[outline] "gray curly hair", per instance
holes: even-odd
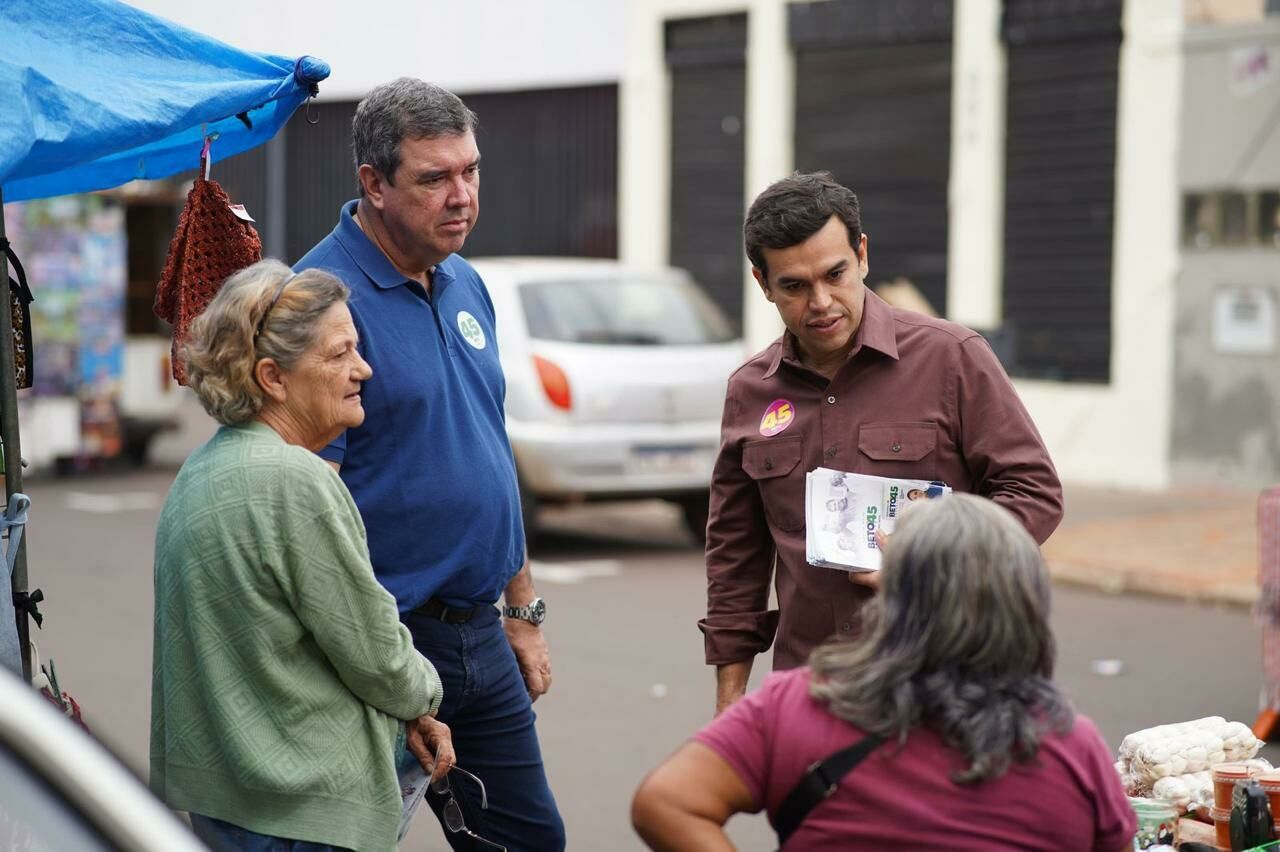
[[[916,724],[932,728],[969,762],[951,776],[957,783],[974,783],[1002,775],[1013,763],[1031,762],[1047,729],[1066,732],[1075,718],[1068,701],[1052,681],[1057,646],[1049,625],[1050,582],[1036,543],[1011,513],[988,500],[966,494],[956,494],[913,504],[904,514],[885,553],[880,593],[869,602],[862,636],[853,642],[825,644],[811,654],[811,696],[827,704],[830,712],[867,732],[903,740]]]
[[[204,312],[193,322],[183,354],[187,367],[188,382],[207,412],[222,425],[238,425],[249,421],[261,410],[265,396],[253,373],[259,359],[271,358],[286,372],[294,368],[302,354],[313,345],[319,318],[334,304],[348,301],[349,289],[333,275],[317,268],[294,275],[288,266],[270,258],[254,264],[229,277]]]

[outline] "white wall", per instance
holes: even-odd
[[[1140,488],[1165,488],[1170,482],[1169,444],[1172,402],[1174,285],[1179,263],[1177,235],[1179,203],[1177,170],[1182,63],[1181,44],[1183,10],[1180,0],[1128,0],[1125,10],[1118,111],[1116,218],[1113,264],[1113,284],[1111,385],[1081,386],[1042,382],[1018,382],[1018,387],[1046,441],[1064,480]]]
[[[786,4],[775,0],[756,0],[749,9],[748,26],[747,104],[745,127],[751,128],[746,138],[746,165],[744,210],[755,197],[772,183],[794,170],[794,59],[788,43]],[[764,298],[752,276],[744,253],[744,336],[762,346],[782,333],[782,325],[775,307]]]
[[[1186,103],[1195,120],[1183,121],[1179,173],[1183,189],[1216,191],[1228,188],[1269,188],[1280,184],[1280,125],[1274,114],[1280,99],[1280,16],[1253,24],[1221,25],[1193,25],[1186,34]]]
[[[335,68],[322,98],[356,98],[373,85],[404,73],[424,77],[464,93],[620,81],[620,252],[624,260],[644,264],[664,263],[668,255],[670,82],[663,55],[663,23],[666,19],[743,12],[749,13],[747,91],[745,206],[765,185],[793,169],[793,66],[786,40],[786,0],[470,0],[466,3],[404,0],[359,4],[338,0],[285,0],[267,5],[252,0],[131,0],[138,6],[245,48],[289,55],[311,52]],[[1156,488],[1169,484],[1173,287],[1178,264],[1177,147],[1181,93],[1182,0],[1127,0],[1121,60],[1114,257],[1112,383],[1106,387],[1017,382],[1066,480]],[[1004,61],[997,38],[998,0],[957,0],[948,310],[953,318],[976,325],[992,325],[1000,310]],[[744,257],[745,330],[752,344],[762,345],[778,333],[779,323],[750,280]]]
[[[272,0],[127,0],[131,4],[247,50],[291,56],[310,54],[329,62],[334,73],[321,87],[321,99],[356,99],[379,83],[404,75],[425,78],[461,93],[539,88],[618,81],[622,71],[626,0],[450,0]]]
[[[1265,13],[1265,0],[1186,0],[1185,16],[1188,21],[1196,23],[1229,23],[1261,20]]]
[[[952,149],[948,194],[949,219],[946,317],[977,328],[996,328],[1000,325],[1003,264],[1004,158],[1006,77],[1003,49],[1000,40],[1001,0],[957,0],[955,7],[955,30],[953,46]]]
[[[1270,295],[1273,304],[1280,304],[1280,245],[1218,245],[1186,248],[1178,278],[1171,461],[1175,483],[1230,482],[1242,486],[1266,487],[1280,481],[1280,355],[1273,329],[1269,350],[1237,351],[1222,338],[1227,326],[1218,311],[1225,288],[1249,287]],[[1280,187],[1280,129],[1275,118],[1280,109],[1280,17],[1251,24],[1189,26],[1185,41],[1185,78],[1179,174],[1183,191],[1262,190]]]
[[[1169,445],[1172,405],[1174,285],[1179,261],[1177,234],[1179,204],[1177,171],[1182,62],[1180,43],[1183,11],[1180,0],[1128,0],[1125,7],[1119,87],[1113,280],[1111,383],[1105,386],[1022,380],[1014,382],[1040,429],[1063,478],[1075,482],[1145,488],[1164,488],[1170,481]],[[999,35],[1000,0],[956,0],[947,316],[959,322],[980,327],[996,327],[1001,315],[1006,67]]]
[[[619,234],[621,259],[639,265],[666,264],[669,256],[670,176],[670,76],[665,63],[663,38],[665,20],[747,12],[748,16],[748,56],[746,86],[746,168],[743,207],[769,184],[793,169],[793,70],[786,29],[786,3],[782,0],[634,0],[630,6],[626,47],[627,62],[620,91],[620,199]],[[744,334],[757,349],[782,331],[776,312],[756,288],[743,254]]]
[[[1018,380],[1017,387],[1041,430],[1064,480],[1142,488],[1168,486],[1172,367],[1173,289],[1179,259],[1176,235],[1178,216],[1177,148],[1182,65],[1180,49],[1183,14],[1181,0],[1127,0],[1125,12],[1118,111],[1116,221],[1113,273],[1112,383],[1106,386]],[[786,40],[785,0],[637,0],[631,8],[622,96],[621,246],[624,259],[647,263],[663,262],[667,253],[669,80],[662,56],[662,22],[668,18],[749,12],[749,30],[746,200],[793,167],[793,66]],[[1005,62],[998,32],[1000,0],[956,0],[948,312],[957,321],[987,327],[995,325],[1001,311]],[[760,347],[778,333],[778,322],[749,279],[744,262],[748,339]]]

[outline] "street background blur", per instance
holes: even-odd
[[[790,170],[826,169],[858,193],[871,246],[871,285],[986,334],[1039,427],[1066,484],[1067,518],[1044,548],[1056,578],[1061,681],[1114,747],[1129,730],[1216,713],[1251,724],[1262,692],[1257,499],[1280,475],[1280,0],[603,0],[340,3],[140,0],[132,4],[247,49],[324,58],[334,68],[319,97],[266,146],[224,161],[213,144],[213,177],[254,216],[267,254],[293,262],[332,227],[340,204],[355,195],[349,126],[357,101],[371,87],[401,74],[422,77],[456,90],[480,116],[483,215],[463,254],[615,258],[634,267],[683,267],[724,314],[749,353],[779,334],[777,315],[751,282],[741,248],[741,217],[753,195]],[[33,636],[100,736],[145,775],[149,708],[152,537],[159,507],[177,466],[214,425],[169,375],[167,331],[150,306],[191,174],[90,196],[6,205],[3,213],[34,290],[35,388],[22,392],[23,454],[31,463],[30,578],[47,595],[45,627]],[[630,792],[643,774],[711,715],[712,685],[694,623],[705,604],[701,554],[679,506],[658,500],[589,504],[541,505],[532,555],[556,665],[555,689],[537,705],[547,762],[575,849],[637,848],[625,814]],[[733,830],[745,848],[770,848],[764,821],[743,819]],[[436,828],[419,823],[407,849],[442,848]]]
[[[567,823],[570,849],[642,849],[629,824],[629,797],[644,774],[712,716],[715,678],[702,661],[702,641],[694,623],[706,610],[702,556],[673,506],[656,500],[547,510],[532,559],[539,592],[548,602],[547,634],[554,663],[554,688],[535,705],[550,780]],[[1127,733],[1159,723],[1218,715],[1251,724],[1258,708],[1261,682],[1261,633],[1248,608],[1212,594],[1218,554],[1237,566],[1250,558],[1234,540],[1252,539],[1252,498],[1244,492],[1145,497],[1112,491],[1067,487],[1067,520],[1048,546],[1103,553],[1084,567],[1100,571],[1111,564],[1129,581],[1154,578],[1156,564],[1125,549],[1114,564],[1105,556],[1117,540],[1108,530],[1117,518],[1136,523],[1140,539],[1155,545],[1194,510],[1215,506],[1220,518],[1193,549],[1205,560],[1200,575],[1186,559],[1177,596],[1136,594],[1105,584],[1061,582],[1055,588],[1053,624],[1059,647],[1057,679],[1081,711],[1092,717],[1113,749]],[[45,630],[32,632],[42,656],[56,660],[60,681],[81,703],[90,726],[136,771],[146,776],[149,744],[152,597],[150,541],[173,470],[157,467],[143,473],[32,481],[31,565],[47,597]],[[777,848],[763,816],[741,816],[730,822],[731,836],[744,851]],[[403,848],[412,852],[447,848],[431,816],[419,815]],[[766,655],[756,663],[753,685],[770,669]],[[1280,763],[1280,746],[1271,745],[1262,755]],[[1235,581],[1248,588],[1252,576],[1240,569]],[[1210,582],[1185,596],[1199,578]]]

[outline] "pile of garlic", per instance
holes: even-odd
[[[1211,771],[1202,771],[1179,776],[1167,776],[1155,781],[1151,788],[1150,797],[1176,805],[1183,812],[1192,808],[1205,809],[1214,804],[1214,785]],[[1268,761],[1261,758],[1254,758],[1238,762],[1248,767],[1250,775],[1256,775],[1273,769]]]
[[[1151,788],[1150,797],[1176,805],[1184,813],[1193,805],[1200,807],[1213,804],[1214,794],[1212,774],[1209,770],[1177,776],[1166,776],[1156,781]]]
[[[1212,801],[1211,767],[1221,763],[1251,761],[1262,745],[1247,725],[1214,716],[1188,722],[1158,726],[1130,734],[1122,741],[1116,766],[1130,795],[1154,797],[1176,803],[1185,808],[1187,803]],[[1259,769],[1269,768],[1263,760]]]

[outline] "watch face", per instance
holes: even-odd
[[[537,598],[530,606],[530,620],[535,624],[541,624],[545,618],[546,607],[545,603],[541,598]]]

